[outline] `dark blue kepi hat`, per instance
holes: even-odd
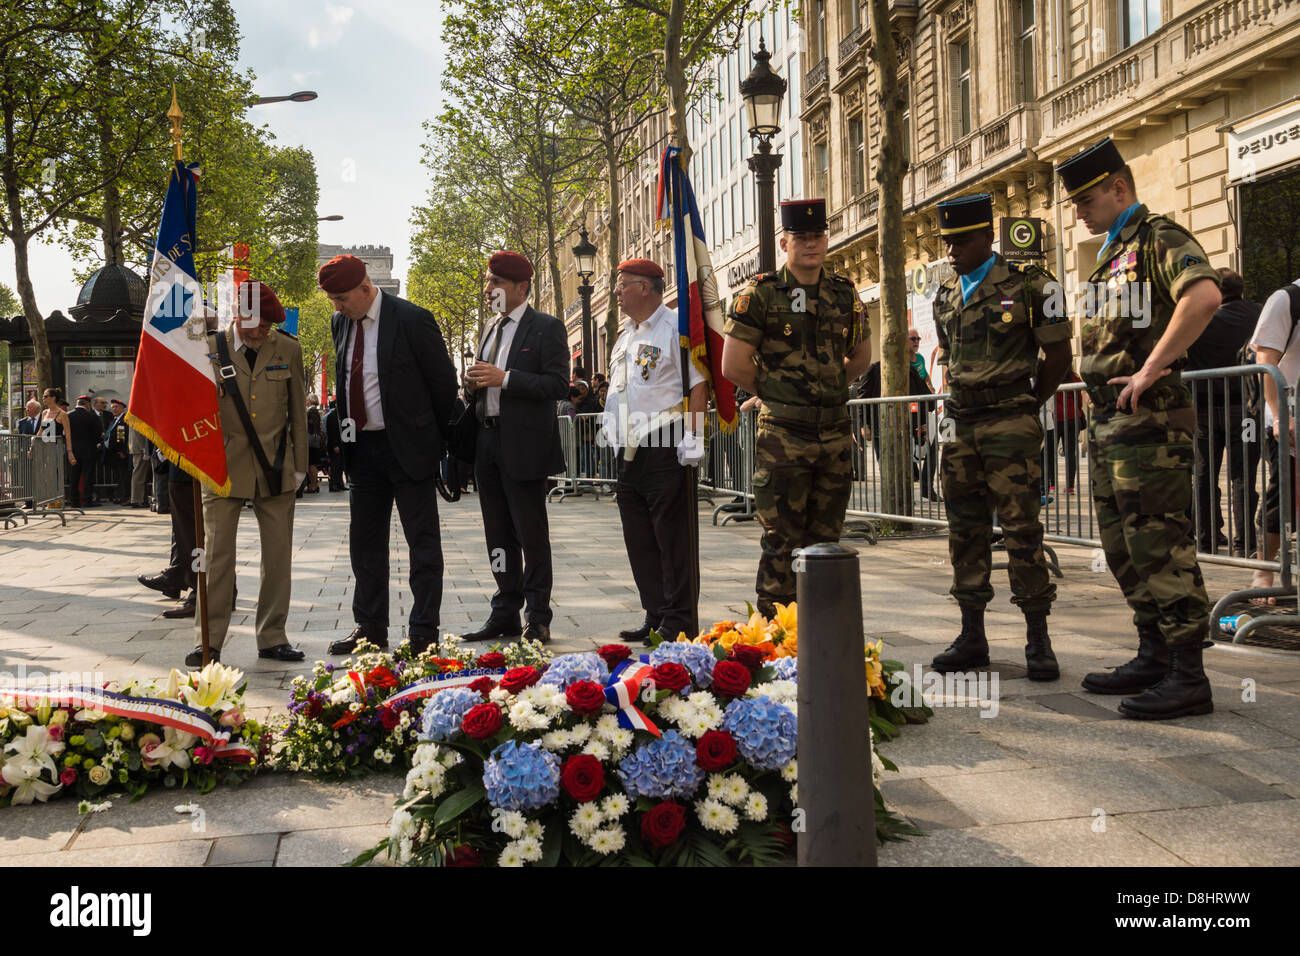
[[[949,236],[967,233],[980,229],[991,228],[993,224],[993,214],[990,194],[973,194],[940,202],[937,207],[939,222],[939,235]]]
[[[782,226],[785,231],[793,233],[815,233],[827,231],[826,201],[822,198],[783,201],[780,205]]]
[[[1101,182],[1109,176],[1120,171],[1125,165],[1125,161],[1112,140],[1108,137],[1056,166],[1065,192],[1065,199],[1069,200]]]

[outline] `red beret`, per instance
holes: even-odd
[[[318,273],[318,285],[324,291],[331,294],[344,294],[360,286],[367,277],[366,267],[363,261],[352,255],[343,254],[335,256],[322,266]]]
[[[617,271],[650,278],[664,278],[664,270],[652,260],[644,258],[634,258],[620,262]]]
[[[497,277],[514,281],[531,280],[534,274],[534,270],[528,259],[521,254],[510,251],[500,251],[491,256],[488,266],[490,272]]]
[[[284,322],[286,317],[285,310],[270,286],[257,280],[242,285],[237,299],[240,312],[251,312],[251,306],[258,310],[254,313],[261,322],[276,324]],[[257,297],[255,306],[252,298],[255,294]],[[250,291],[243,291],[246,286]]]
[[[87,401],[91,401],[91,396],[85,394],[78,396],[77,402]]]

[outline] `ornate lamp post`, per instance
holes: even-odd
[[[591,376],[596,372],[594,350],[595,335],[592,328],[591,299],[593,288],[589,281],[596,268],[597,247],[590,241],[584,225],[580,232],[580,242],[572,248],[581,281],[578,289],[582,303],[582,342],[583,364]]]
[[[754,66],[747,78],[740,83],[740,91],[745,102],[749,125],[748,132],[755,141],[755,151],[748,160],[749,167],[755,174],[757,194],[757,215],[759,234],[759,270],[765,272],[775,269],[775,238],[774,189],[775,175],[782,162],[781,154],[772,152],[771,140],[780,130],[779,119],[782,99],[787,89],[787,82],[769,68],[770,55],[761,36],[759,46],[753,56]]]

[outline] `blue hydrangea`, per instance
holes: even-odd
[[[797,682],[798,666],[796,657],[784,657],[768,663],[774,672],[773,680],[787,680]]]
[[[678,663],[687,669],[695,685],[704,689],[711,684],[713,669],[717,661],[709,647],[702,644],[679,642],[663,642],[651,652],[649,664],[653,667],[668,662]]]
[[[795,757],[797,744],[797,719],[795,713],[784,705],[765,697],[735,699],[726,707],[723,728],[735,738],[740,754],[756,769],[773,770],[783,767]]]
[[[563,689],[576,682],[586,680],[604,685],[609,677],[608,667],[600,656],[593,652],[560,655],[553,659],[541,679],[540,683],[554,685]]]
[[[489,802],[493,807],[514,811],[524,811],[539,808],[552,802],[558,797],[560,780],[560,762],[554,754],[546,750],[539,742],[526,743],[510,740],[495,748],[484,765],[483,781]]]
[[[640,795],[655,798],[688,797],[693,794],[706,774],[696,763],[696,748],[674,730],[668,730],[662,737],[636,750],[621,761],[617,773],[629,797],[635,801]]]
[[[483,696],[478,692],[466,687],[442,691],[430,697],[424,707],[421,741],[448,741],[461,734],[461,722],[470,709],[483,702]]]

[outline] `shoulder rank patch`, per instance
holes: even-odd
[[[1186,255],[1183,259],[1182,263],[1183,269],[1200,263],[1202,260],[1198,257],[1191,255]]]
[[[747,311],[750,301],[750,294],[743,294],[738,297],[733,307],[733,311],[737,314],[742,314]]]

